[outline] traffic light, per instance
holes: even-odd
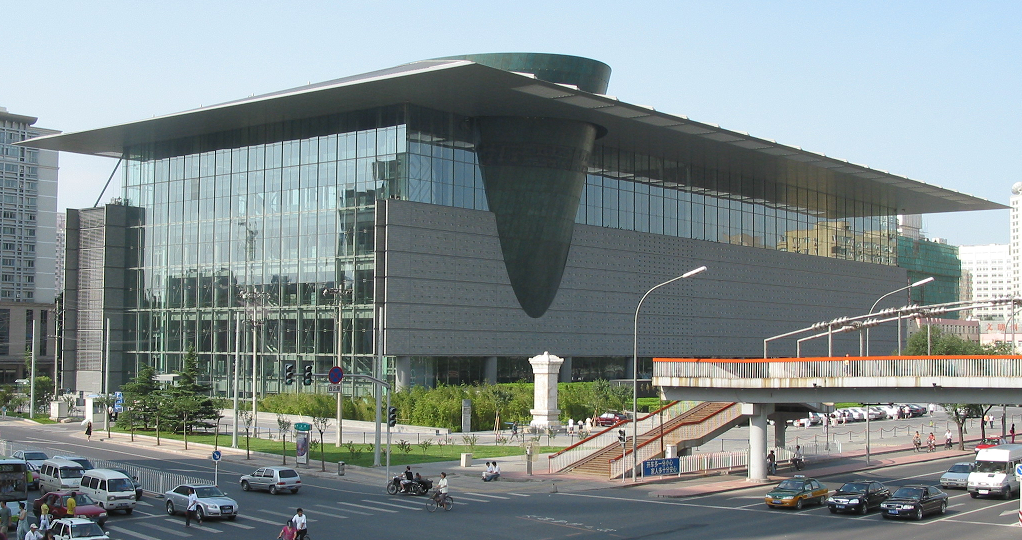
[[[390,407],[388,410],[388,427],[392,427],[396,426],[397,420],[397,409],[394,407]]]
[[[311,364],[304,367],[303,380],[303,385],[309,386],[313,384],[313,367]]]
[[[618,439],[620,443],[624,444],[626,441],[626,433],[624,429],[619,429],[618,432]]]
[[[285,372],[284,376],[286,385],[291,385],[294,383],[295,371],[295,364],[287,364],[285,367]]]

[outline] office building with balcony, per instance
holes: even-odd
[[[29,140],[30,147],[122,158],[124,245],[137,251],[116,264],[106,257],[103,277],[124,287],[117,302],[102,302],[100,318],[121,329],[122,360],[111,360],[114,387],[144,362],[174,372],[191,348],[218,392],[281,392],[284,365],[313,365],[317,374],[341,364],[348,373],[381,373],[399,386],[532,380],[528,358],[546,351],[564,358],[562,381],[632,377],[633,319],[638,301],[652,287],[703,264],[709,270],[655,291],[644,303],[638,319],[639,376],[649,377],[653,356],[761,356],[764,338],[823,320],[864,312],[880,296],[908,284],[899,266],[895,215],[1003,208],[1003,205],[608,96],[611,67],[586,58],[550,54],[482,54],[429,60],[112,127]],[[67,299],[82,308],[85,214],[68,216]],[[881,350],[892,350],[895,327],[874,329]],[[838,346],[857,351],[857,338],[839,337]]]

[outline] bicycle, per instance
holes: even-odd
[[[453,507],[453,498],[448,494],[440,494],[438,493],[433,496],[426,503],[427,510],[432,513],[442,506],[445,511],[450,511]]]

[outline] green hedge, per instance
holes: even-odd
[[[533,406],[533,383],[511,383],[494,385],[451,386],[441,385],[434,388],[414,387],[391,394],[391,405],[397,408],[399,423],[450,429],[460,432],[462,399],[472,400],[472,429],[479,431],[493,429],[498,409],[500,413],[500,428],[505,430],[508,422],[528,424],[532,417],[529,411]],[[610,385],[606,380],[593,382],[558,383],[558,407],[561,411],[561,421],[566,423],[569,418],[579,420],[611,410],[630,410],[632,401],[631,387]],[[308,415],[310,411],[336,407],[334,395],[314,394],[276,394],[262,398],[260,407],[263,411],[288,414]],[[344,399],[344,419],[375,421],[375,397]],[[639,411],[649,411],[661,406],[658,398],[641,398]]]

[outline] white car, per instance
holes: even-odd
[[[796,427],[807,427],[824,423],[824,417],[823,413],[809,412],[806,417],[793,420],[792,425]]]
[[[88,519],[82,518],[62,518],[53,521],[50,526],[50,530],[55,540],[109,540],[109,537],[98,524]]]

